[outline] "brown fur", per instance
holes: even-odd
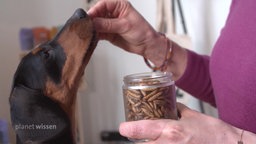
[[[63,109],[68,115],[71,121],[72,126],[73,134],[75,134],[76,126],[75,114],[76,102],[76,96],[79,86],[80,80],[84,72],[86,66],[89,61],[91,54],[96,45],[96,40],[92,38],[94,37],[94,33],[92,23],[89,18],[74,22],[65,29],[60,36],[57,41],[63,48],[66,55],[66,61],[63,68],[62,73],[61,83],[57,85],[49,79],[47,79],[45,93],[48,96],[52,99],[58,102]],[[91,46],[93,47],[91,52],[88,50]],[[35,53],[40,50],[35,49],[34,51]],[[93,40],[94,45],[90,45]]]

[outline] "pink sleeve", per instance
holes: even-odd
[[[209,56],[200,55],[188,50],[188,58],[187,67],[183,75],[180,79],[175,82],[177,86],[195,97],[200,99],[211,104],[211,105],[216,106],[215,101],[214,95],[212,87],[210,75],[209,70]]]

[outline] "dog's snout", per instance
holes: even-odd
[[[72,17],[72,18],[79,19],[86,18],[88,16],[86,12],[81,8],[80,8],[76,10]]]

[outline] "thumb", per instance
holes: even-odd
[[[129,138],[138,139],[149,139],[153,140],[160,136],[163,129],[166,125],[168,122],[168,120],[142,120],[138,121],[126,122],[120,124],[119,130],[120,134]]]

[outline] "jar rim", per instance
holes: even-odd
[[[157,87],[162,87],[172,85],[174,84],[174,81],[172,79],[172,74],[168,72],[147,72],[145,73],[141,73],[133,74],[125,76],[123,80],[124,82],[123,88],[136,89],[152,88]]]
[[[170,78],[171,80],[172,76],[172,73],[166,72],[144,72],[146,73],[141,73],[131,74],[124,77],[124,81],[130,80],[131,79],[136,81],[137,80],[148,80],[152,79],[165,78]]]

